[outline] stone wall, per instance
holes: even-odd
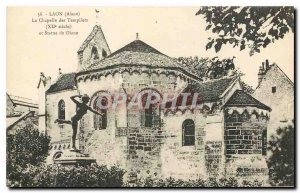
[[[166,133],[160,128],[128,128],[128,152],[127,165],[126,169],[128,170],[128,179],[129,183],[134,181],[140,178],[148,175],[157,176],[161,176],[161,146],[164,142],[166,137]]]
[[[267,173],[266,155],[267,135],[267,129],[268,117],[265,112],[258,113],[262,110],[251,107],[246,108],[225,108],[225,115],[226,116],[225,123],[225,127],[224,140],[225,146],[226,164],[226,168],[225,168],[227,176],[251,176],[251,174],[254,179],[260,173],[262,177],[266,177]]]
[[[257,99],[263,103],[269,106],[272,110],[270,114],[270,118],[268,128],[268,138],[273,134],[275,134],[276,130],[280,127],[286,126],[288,124],[292,124],[292,120],[294,119],[294,85],[283,72],[279,69],[277,65],[273,65],[267,72],[263,77],[263,78],[253,95]],[[272,92],[272,87],[276,87],[276,92]]]
[[[162,177],[166,178],[171,176],[175,178],[187,180],[190,179],[205,178],[206,176],[205,159],[204,155],[205,139],[205,119],[200,112],[195,112],[187,111],[183,113],[178,111],[176,114],[170,114],[164,117],[163,118],[164,124],[164,128],[166,135],[165,141],[162,145],[161,149],[162,173]],[[194,120],[195,126],[195,145],[191,146],[183,146],[183,130],[182,126],[184,121],[188,119]]]
[[[206,138],[205,149],[205,164],[207,172],[210,177],[220,177],[224,175],[224,142],[223,140],[224,136],[224,118],[223,111],[218,110],[213,114],[209,114],[205,116],[205,124],[206,122],[205,129],[206,133],[205,140]]]
[[[59,93],[48,94],[46,97],[46,114],[47,118],[46,125],[46,130],[47,134],[51,136],[51,142],[55,142],[59,143],[64,141],[66,148],[69,145],[72,133],[72,128],[70,124],[61,124],[55,123],[55,120],[58,119],[58,104],[60,100],[64,100],[65,104],[65,120],[71,120],[71,117],[75,114],[76,110],[76,106],[74,102],[70,99],[70,97],[78,94],[77,90],[66,90],[68,91],[58,92]]]

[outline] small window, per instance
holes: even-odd
[[[99,56],[97,48],[94,46],[92,49],[92,53],[91,54],[93,59],[95,60],[99,59]]]
[[[107,109],[100,109],[97,105],[97,101],[98,103],[99,98],[97,98],[94,103],[94,109],[99,112],[102,113],[102,116],[97,114],[94,114],[94,127],[97,131],[98,128],[99,130],[102,129],[106,129],[107,125]],[[106,97],[102,97],[101,100],[101,105],[103,106],[107,106],[108,102],[108,99]]]
[[[65,102],[62,100],[60,100],[58,104],[58,119],[63,120],[65,120]]]
[[[272,88],[272,93],[276,93],[276,86],[275,86],[273,87]]]
[[[238,112],[236,111],[234,111],[230,117],[230,121],[233,122],[240,122],[240,116]]]
[[[267,130],[265,130],[267,129],[263,130],[262,135],[262,155],[267,155]]]
[[[102,56],[104,59],[107,55],[107,52],[104,50],[102,50]]]
[[[194,146],[195,144],[195,125],[193,120],[189,119],[188,119],[184,121],[182,125],[182,136],[183,134],[182,140],[183,146]]]
[[[147,127],[160,127],[160,117],[159,108],[157,104],[150,104],[148,109],[146,106],[149,92],[147,93],[142,96],[143,107],[145,108],[144,111],[141,111],[141,125]],[[156,98],[152,98],[153,101]]]

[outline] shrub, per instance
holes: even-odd
[[[92,164],[91,166],[67,166],[52,165],[28,166],[26,170],[24,170],[20,176],[19,180],[12,181],[9,185],[11,187],[123,187],[123,176],[125,171],[116,167],[112,167],[109,169],[105,166],[100,166],[96,164]]]
[[[294,151],[295,153],[295,145],[294,140],[295,132],[294,125],[289,125],[283,128],[278,128],[275,135],[271,136],[271,140],[268,143],[268,149],[272,154],[268,160],[269,174],[271,185],[276,186],[294,186],[295,172],[295,168],[294,164],[295,158]]]
[[[7,149],[6,156],[7,174],[7,178],[8,184],[14,184],[17,186],[21,183],[26,185],[26,181],[30,181],[33,174],[29,174],[36,171],[31,167],[42,165],[48,155],[49,144],[50,142],[50,137],[46,136],[42,134],[37,130],[29,127],[24,127],[26,128],[16,130],[16,132],[14,135],[10,134],[7,135]]]
[[[252,181],[247,181],[245,180],[239,183],[237,179],[232,177],[228,178],[209,178],[205,180],[200,178],[196,180],[187,180],[175,179],[171,177],[164,179],[159,179],[161,180],[151,178],[151,176],[147,177],[148,178],[138,180],[136,183],[132,184],[124,184],[124,186],[131,187],[260,187],[264,184],[263,183],[256,180]]]

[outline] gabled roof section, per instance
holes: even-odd
[[[238,107],[251,106],[266,110],[271,111],[271,108],[264,104],[259,101],[250,95],[241,90],[236,90],[234,93],[226,103],[225,106],[231,106]]]
[[[18,96],[10,95],[11,100],[12,100],[14,105],[26,106],[34,108],[38,108],[38,106],[37,101],[35,101],[31,99],[23,97]]]
[[[234,76],[232,77],[228,77],[210,81],[188,85],[187,88],[184,89],[183,93],[199,93],[200,102],[213,102],[219,100],[222,96],[222,95],[238,78],[238,76]]]
[[[105,37],[102,30],[100,25],[95,25],[92,31],[86,39],[82,44],[78,51],[76,52],[78,53],[83,52],[86,47],[87,47],[89,43],[95,36],[98,32],[100,32],[104,38],[106,45],[107,43],[105,39]],[[108,45],[107,44],[108,49],[109,49]]]
[[[265,77],[270,71],[274,70],[274,68],[278,68],[279,70],[291,85],[294,86],[294,82],[292,81],[291,80],[279,66],[275,63],[274,63],[270,65],[269,70],[268,68],[264,74]],[[258,89],[263,81],[260,81],[257,87],[255,88]]]
[[[187,70],[180,64],[176,62],[176,60],[160,52],[156,49],[150,46],[144,42],[140,40],[135,40],[118,50],[111,54],[107,57],[101,60],[96,62],[86,69],[78,73],[78,75],[98,70],[104,70],[112,68],[125,67],[138,67],[157,68],[161,68],[181,71],[183,73],[197,80],[202,80],[201,78]]]
[[[74,73],[69,73],[60,75],[55,83],[51,85],[49,89],[48,88],[47,93],[52,93],[61,91],[70,89],[74,89],[76,85],[75,75],[76,73],[72,72]]]
[[[128,67],[132,66],[145,65],[155,67],[180,67],[180,64],[179,64],[172,58],[163,54],[154,48],[152,47],[140,40],[135,40],[118,50],[114,52],[107,57],[100,61],[93,64],[88,70],[95,69],[103,68],[105,67],[119,65],[127,65]]]
[[[6,92],[6,98],[10,100],[8,101],[12,101],[11,102],[14,106],[14,103],[9,94]]]
[[[294,86],[294,84],[291,80],[284,72],[276,63],[274,63],[274,67],[275,65],[284,75],[287,79],[289,83],[293,86]]]
[[[34,115],[34,111],[28,111],[26,112],[22,113],[24,114],[20,114],[16,116],[7,117],[6,120],[6,128],[9,129],[10,129],[21,121],[27,119],[25,118],[32,117]]]
[[[163,54],[154,48],[144,42],[140,40],[136,40],[132,42],[121,48],[108,56],[108,58],[113,57],[115,55],[125,51],[135,52],[150,53],[165,55]]]

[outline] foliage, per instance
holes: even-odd
[[[230,59],[230,58],[225,59],[221,60],[217,57],[215,57],[211,59],[207,58],[189,57],[180,57],[176,59],[178,63],[182,64],[182,67],[185,68],[193,73],[198,76],[202,78],[215,79],[222,78],[222,77],[230,75],[230,73],[235,71],[234,57]]]
[[[252,86],[248,85],[248,84],[241,80],[240,82],[241,84],[242,89],[244,92],[252,95],[254,92],[255,91]]]
[[[10,134],[7,135],[7,185],[10,187],[119,187],[123,185],[123,176],[125,171],[116,167],[112,167],[109,169],[105,166],[99,166],[95,164],[91,166],[80,167],[80,166],[75,167],[75,166],[66,167],[55,165],[45,165],[44,163],[48,153],[50,138],[42,134],[37,130],[26,126],[25,128],[17,130],[14,135]]]
[[[204,79],[209,79],[209,80],[222,78],[226,76],[230,76],[241,75],[243,74],[237,69],[235,67],[234,61],[235,57],[221,60],[217,57],[215,57],[211,59],[207,58],[191,57],[178,57],[180,58],[176,58],[177,62],[181,64],[183,68],[184,68],[198,76]],[[252,94],[254,93],[254,89],[249,85],[243,81],[240,81],[243,90],[247,93]]]
[[[164,179],[156,179],[149,176],[143,180],[142,179],[138,180],[135,184],[125,184],[125,186],[130,187],[260,187],[264,184],[263,183],[258,181],[258,180],[249,181],[245,181],[245,180],[240,182],[235,178],[218,178],[220,179],[214,178],[209,178],[205,180],[198,178],[200,179],[194,180],[187,180],[175,179],[171,177]]]
[[[281,39],[290,31],[294,33],[294,7],[228,7],[223,7],[219,6],[217,7],[201,7],[195,15],[203,15],[207,24],[206,29],[217,35],[216,39],[209,37],[209,41],[206,46],[206,49],[214,48],[217,53],[221,48],[223,44],[230,44],[234,47],[238,46],[243,51],[247,46],[250,50],[250,56],[257,52],[259,53],[261,48],[266,48],[272,41],[272,43],[281,38]]]
[[[294,125],[290,125],[283,128],[278,128],[275,135],[271,136],[271,140],[268,143],[268,149],[272,154],[268,161],[269,173],[271,184],[274,186],[294,186],[295,171],[294,160],[295,162],[294,151],[295,144],[294,139],[295,134]]]
[[[29,127],[24,127],[26,128],[16,130],[16,134],[7,134],[7,153],[6,157],[7,171],[7,179],[9,180],[14,179],[18,179],[22,173],[28,166],[28,165],[37,166],[44,162],[48,154],[50,139],[49,137],[42,134],[37,130]]]
[[[8,186],[13,187],[121,187],[123,184],[123,176],[125,171],[119,168],[114,166],[109,169],[105,166],[98,166],[97,164],[93,164],[90,166],[68,166],[70,167],[55,165],[44,165],[36,166],[30,165],[24,170],[20,173],[20,177],[17,179],[11,179]]]

